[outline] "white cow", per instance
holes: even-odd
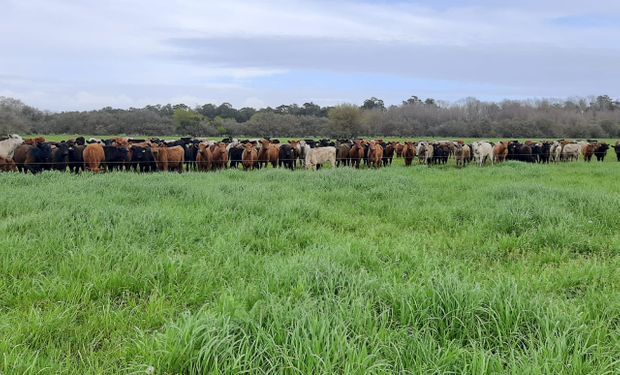
[[[431,164],[434,153],[434,149],[433,145],[428,142],[419,142],[416,149],[416,154],[420,160],[421,164]]]
[[[486,160],[490,160],[491,164],[493,164],[493,146],[488,142],[481,141],[479,142],[473,142],[473,149],[474,157],[479,166],[483,166]]]
[[[562,147],[561,156],[561,160],[566,161],[577,161],[579,157],[579,155],[582,145],[580,145],[576,143],[568,143],[570,144],[566,144]]]
[[[555,162],[559,162],[561,156],[562,146],[559,142],[555,141],[554,141],[550,149],[550,155],[551,161]]]
[[[13,135],[9,135],[7,139],[0,141],[0,159],[11,160],[13,157],[15,149],[19,146],[24,142],[22,138],[18,135],[14,134]]]
[[[292,145],[297,157],[299,157],[300,164],[303,168],[305,166],[306,152],[306,142],[302,140],[298,141],[294,141]]]
[[[307,143],[304,147],[305,159],[305,168],[308,169],[316,170],[318,164],[323,164],[327,162],[331,163],[332,167],[336,166],[336,147],[323,147],[311,148]]]

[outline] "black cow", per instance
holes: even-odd
[[[110,145],[104,145],[105,159],[105,164],[107,171],[119,170],[120,171],[124,169],[124,167],[129,167],[129,161],[130,163],[129,155],[129,151],[127,148],[114,146]]]
[[[508,144],[508,152],[507,159],[510,160],[518,160],[519,154],[520,145],[518,141],[513,141]]]
[[[279,155],[279,163],[278,161],[280,167],[284,166],[286,169],[294,170],[295,166],[295,156],[294,151],[292,146],[288,144],[284,144],[280,146]]]
[[[239,165],[242,165],[242,156],[244,151],[244,147],[241,145],[244,145],[250,141],[244,141],[240,143],[242,144],[236,146],[229,149],[229,156],[230,168],[237,169]]]
[[[508,146],[508,160],[516,160],[526,162],[530,162],[532,163],[537,161],[534,157],[531,146],[525,144],[521,144],[517,141],[512,141]]]
[[[69,168],[70,172],[75,173],[79,172],[84,171],[84,165],[83,152],[86,146],[82,143],[80,145],[78,139],[73,143],[69,143],[68,154]],[[82,140],[83,142],[83,138],[81,136]]]
[[[186,143],[184,140],[175,140],[173,141],[160,141],[156,143],[158,144],[162,144],[168,147],[171,147],[180,146],[184,147]]]
[[[520,160],[524,162],[528,162],[532,163],[536,162],[532,151],[532,147],[528,145],[522,145],[519,149],[519,160]]]
[[[613,147],[617,156],[617,159],[619,163],[620,161],[620,141],[618,141]]]
[[[448,160],[450,153],[450,149],[448,145],[440,143],[434,143],[433,146],[433,154],[432,163],[435,164],[446,164]]]
[[[60,171],[66,171],[69,160],[69,151],[70,145],[66,142],[55,143],[56,147],[52,149],[52,153],[51,157],[52,161],[52,169]]]
[[[540,163],[542,159],[542,145],[540,144],[534,144],[531,148],[532,154],[532,158],[533,162],[538,163]]]
[[[381,144],[384,152],[382,162],[383,162],[383,166],[391,166],[395,152],[395,146],[393,142],[389,142],[389,143],[382,142]]]
[[[599,143],[595,148],[594,153],[597,159],[597,161],[604,161],[604,159],[606,155],[609,148],[609,145],[606,143]]]
[[[185,151],[184,158],[184,163],[186,166],[186,170],[195,170],[197,167],[196,163],[196,159],[198,152],[198,144],[201,142],[197,140],[189,140],[191,141],[183,145]]]
[[[549,142],[543,142],[541,147],[540,162],[540,163],[544,163],[548,164],[550,160],[550,153],[551,145],[553,145]]]
[[[318,143],[319,143],[319,147],[335,147],[336,145],[337,144],[329,139],[320,139]]]
[[[131,167],[134,171],[147,172],[153,172],[157,170],[155,158],[150,148],[150,147],[134,145],[130,147],[130,159]]]
[[[50,143],[37,143],[33,145],[22,144],[15,150],[14,159],[15,163],[19,171],[26,173],[29,171],[34,174],[42,172],[44,170],[50,170],[52,163],[52,151]]]

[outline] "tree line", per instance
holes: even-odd
[[[346,104],[323,107],[313,103],[295,104],[257,109],[247,107],[238,109],[227,103],[191,107],[184,104],[149,105],[143,108],[118,109],[107,107],[98,110],[57,112],[42,111],[13,98],[0,97],[0,133],[39,134],[141,135],[150,136],[174,135],[185,136],[228,136],[331,137],[386,136],[419,137],[458,137],[549,138],[620,138],[620,102],[604,94],[596,97],[559,100],[506,100],[499,102],[485,102],[471,97],[452,103],[440,102],[431,98],[423,99],[413,96],[398,105],[386,106],[382,100],[374,97],[366,100],[360,105]]]

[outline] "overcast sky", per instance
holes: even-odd
[[[55,111],[93,109],[104,107],[141,107],[147,104],[229,102],[238,107],[314,102],[325,106],[345,102],[360,103],[371,95],[384,99],[387,104],[396,104],[412,95],[451,101],[470,96],[488,100],[508,98],[558,98],[604,94],[620,97],[620,0],[518,0],[324,1],[267,0],[181,1],[140,0],[134,1],[0,0],[0,96],[15,97],[40,108]]]

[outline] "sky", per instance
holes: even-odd
[[[98,109],[107,106],[123,108],[142,107],[148,104],[184,103],[188,105],[229,102],[236,107],[259,107],[310,102],[322,105],[363,102],[365,98],[379,97],[387,104],[397,104],[413,95],[451,102],[471,96],[484,100],[581,97],[604,94],[620,98],[620,2],[616,0],[577,1],[573,0],[471,0],[369,1],[233,0],[217,1],[181,0],[176,2],[155,0],[0,0],[0,96],[14,97],[39,108],[54,111]]]

